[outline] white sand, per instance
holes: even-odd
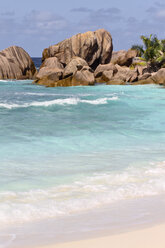
[[[73,242],[63,243],[56,245],[40,247],[41,248],[165,248],[165,224],[160,225],[149,228],[143,229],[121,234],[108,236],[97,238],[85,240],[75,241]]]

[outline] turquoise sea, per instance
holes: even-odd
[[[159,86],[152,85],[134,86],[116,86],[98,85],[94,87],[85,87],[49,88],[33,85],[31,81],[0,81],[0,247],[18,247],[18,244],[14,246],[14,242],[18,242],[19,238],[28,233],[36,223],[46,223],[51,222],[52,227],[56,220],[70,223],[68,218],[78,218],[83,215],[106,208],[107,213],[112,211],[111,207],[117,204],[120,214],[120,207],[127,203],[132,204],[140,199],[148,199],[164,195],[165,191],[165,89]],[[145,219],[142,211],[136,218],[140,221]],[[88,229],[93,231],[96,227],[94,220]],[[46,234],[46,225],[42,224],[42,232]],[[103,229],[104,224],[98,224],[97,229]],[[102,216],[100,211],[97,216]],[[127,221],[128,215],[124,214]],[[120,218],[116,216],[117,221]],[[111,219],[113,215],[108,217]]]

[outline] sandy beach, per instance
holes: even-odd
[[[116,235],[106,236],[98,238],[83,240],[65,243],[63,243],[56,245],[40,247],[36,247],[39,248],[100,248],[102,247],[107,248],[111,247],[116,248],[164,248],[165,246],[165,224],[163,224],[152,227],[138,230],[126,233],[118,234]]]

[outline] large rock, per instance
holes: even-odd
[[[151,76],[146,79],[137,81],[137,82],[134,83],[137,84],[156,84],[165,85],[165,68],[163,68],[161,69],[156,72],[151,75],[153,76]]]
[[[100,64],[96,69],[94,73],[95,77],[97,83],[102,83],[107,82],[112,79],[115,73],[117,73],[117,69],[115,65],[111,63],[107,64],[104,65]]]
[[[116,80],[114,79],[119,80],[121,80],[125,82],[132,82],[137,81],[138,77],[138,74],[136,68],[135,70],[133,69],[127,68],[129,67],[124,67],[117,65],[116,66],[116,67],[118,71],[115,75],[113,79]]]
[[[110,33],[103,29],[100,29],[94,32],[90,31],[85,33],[74,35],[74,36],[48,48],[46,48],[43,52],[43,56],[42,58],[43,62],[46,58],[53,57],[57,57],[60,62],[61,63],[65,66],[70,62],[73,57],[77,56],[85,60],[92,69],[94,69],[100,64],[105,64],[110,62],[113,48],[112,41],[112,39]]]
[[[1,51],[0,54],[0,79],[15,79],[19,80],[20,79],[34,79],[37,72],[34,64],[32,60],[26,51],[20,47],[15,46],[11,46],[13,47],[10,47]]]
[[[110,71],[117,72],[117,70],[114,64],[110,63],[108,64],[103,64],[105,65],[101,64],[96,68],[96,69],[94,73],[96,78],[101,76],[104,71]]]
[[[145,74],[141,75],[138,76],[138,80],[145,80],[151,76],[151,74],[149,73],[143,73]]]
[[[133,57],[134,59],[137,55],[137,51],[135,50],[129,49],[128,51],[122,50],[115,52],[112,53],[111,63],[120,65],[121,66],[130,66],[132,64],[133,60]]]
[[[38,80],[47,76],[51,75],[51,78],[54,78],[55,81],[57,81],[61,79],[62,79],[64,69],[63,65],[59,62],[57,58],[53,57],[51,58],[49,58],[44,61],[41,66],[39,72],[36,77],[37,77]]]
[[[150,80],[154,80],[152,81],[157,84],[161,84],[165,85],[165,68],[163,68],[159,70],[155,73],[154,74],[154,75],[150,77]]]
[[[94,85],[95,81],[94,75],[93,72],[92,72],[90,67],[86,66],[83,67],[83,68],[75,73],[75,75],[73,75],[72,80],[72,84],[75,85]]]
[[[64,70],[63,77],[64,78],[68,77],[75,74],[78,70],[81,70],[84,66],[88,66],[87,62],[83,59],[79,57],[73,57],[73,58],[67,65]]]

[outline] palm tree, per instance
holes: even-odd
[[[144,45],[142,46],[135,45],[130,49],[136,49],[138,52],[139,56],[141,56],[148,62],[153,66],[161,66],[163,62],[164,64],[165,58],[165,40],[159,40],[155,34],[153,37],[152,33],[149,37],[147,37],[143,35],[141,37],[142,40]]]

